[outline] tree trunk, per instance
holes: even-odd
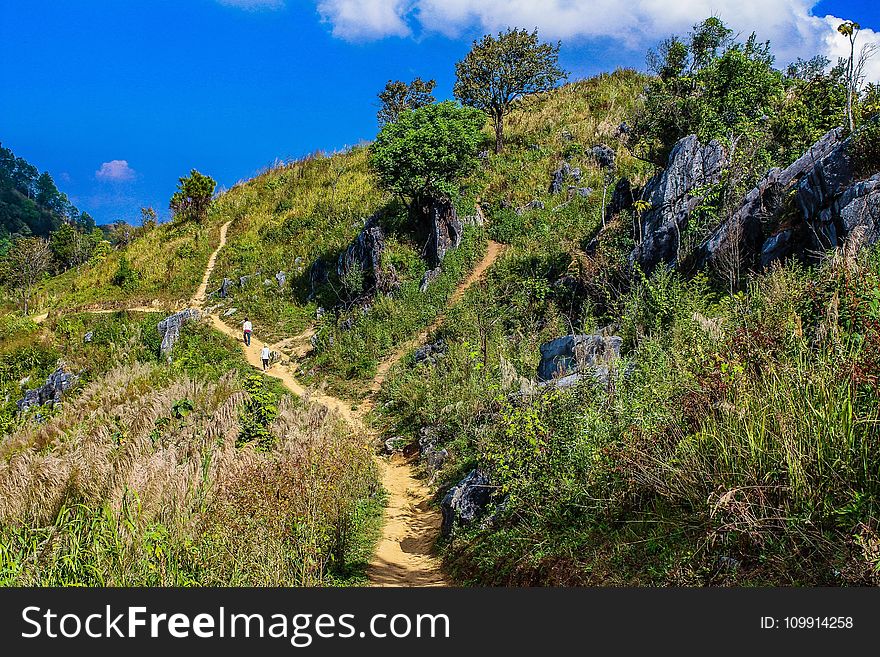
[[[503,116],[499,116],[494,118],[495,136],[495,153],[498,154],[503,150]]]

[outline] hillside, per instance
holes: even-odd
[[[876,585],[880,568],[880,453],[877,449],[880,306],[880,109],[877,87],[866,86],[849,113],[841,69],[777,70],[767,44],[737,38],[712,18],[680,42],[685,54],[662,50],[653,76],[624,69],[526,96],[505,119],[505,149],[492,153],[492,127],[474,110],[440,102],[406,110],[370,144],[278,165],[216,196],[201,220],[180,219],[139,232],[129,244],[101,250],[82,265],[40,281],[35,318],[9,311],[0,324],[4,408],[0,456],[0,543],[6,583],[218,584],[587,585]],[[450,161],[458,167],[430,193],[390,189],[380,156],[385,147],[395,176],[412,160],[425,169]],[[710,51],[702,51],[701,29],[721,36]],[[241,342],[244,318],[253,321],[253,337]],[[34,385],[49,382],[49,400]]]

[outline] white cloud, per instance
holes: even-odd
[[[850,45],[848,40],[837,32],[837,28],[844,20],[833,16],[825,16],[825,21],[829,29],[824,39],[826,56],[830,58],[833,64],[837,62],[838,57],[848,58],[850,54]],[[863,45],[873,43],[880,49],[880,33],[864,27],[859,34],[856,43],[856,56],[857,58]],[[880,82],[880,50],[874,56],[868,63],[865,69],[865,82]]]
[[[346,40],[354,41],[375,39],[391,36],[407,36],[412,33],[406,19],[413,6],[413,0],[319,0],[318,10],[323,20],[331,24],[333,35]]]
[[[279,9],[285,7],[285,0],[217,0],[221,5],[243,9],[250,11],[271,10]]]
[[[671,33],[685,33],[695,23],[709,16],[718,16],[744,37],[755,30],[760,40],[770,40],[780,68],[798,57],[809,57],[821,53],[836,61],[846,48],[846,41],[835,29],[842,19],[814,16],[811,12],[818,0],[586,0],[319,0],[318,9],[323,19],[331,24],[334,36],[350,40],[377,39],[388,36],[409,36],[415,27],[453,37],[474,29],[494,31],[511,26],[530,28],[537,27],[543,38],[569,40],[581,38],[615,40],[630,51],[643,52]],[[877,79],[880,74],[880,53],[869,69],[869,79]],[[880,34],[864,29],[861,36],[862,43],[872,40],[880,41]]]
[[[131,181],[135,178],[136,173],[128,164],[127,160],[114,160],[102,163],[100,168],[95,173],[95,178],[100,181],[119,182]]]

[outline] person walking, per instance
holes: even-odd
[[[268,369],[271,352],[268,346],[264,345],[260,351],[260,355],[262,362],[263,367],[263,371],[266,371]]]
[[[250,347],[251,341],[251,336],[253,328],[252,324],[248,317],[245,317],[242,327],[243,327],[244,341],[245,345]]]

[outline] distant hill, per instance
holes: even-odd
[[[71,204],[66,194],[59,191],[49,172],[40,172],[35,166],[14,154],[11,150],[0,145],[0,244],[8,243],[12,235],[29,235],[46,237],[66,221],[79,225],[84,231],[91,231],[95,226],[94,220],[86,213],[82,213]]]

